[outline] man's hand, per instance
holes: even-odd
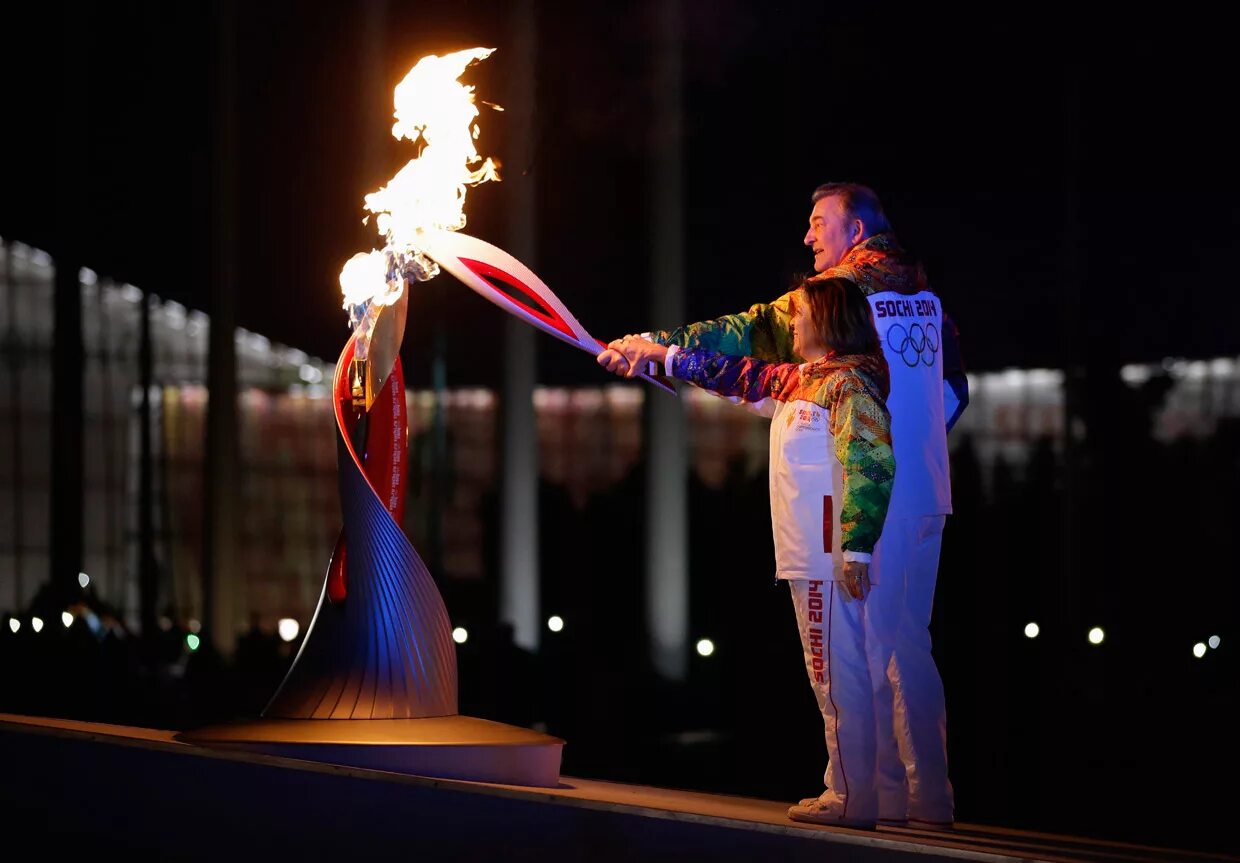
[[[846,597],[858,600],[865,600],[871,589],[869,574],[869,563],[856,561],[844,561],[843,576],[842,583]]]
[[[619,352],[629,367],[623,374],[628,378],[636,377],[644,371],[649,363],[664,364],[668,349],[664,346],[635,335],[628,335],[612,342],[608,345],[608,349]]]
[[[621,376],[625,376],[630,370],[630,364],[623,354],[618,349],[610,347],[602,352],[596,357],[597,362],[608,371]]]

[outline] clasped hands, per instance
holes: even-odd
[[[597,362],[610,372],[626,378],[638,377],[650,362],[664,363],[667,352],[666,347],[635,335],[627,335],[609,343],[606,349],[596,356]]]
[[[843,579],[839,582],[842,586],[845,601],[854,600],[865,600],[871,589],[869,574],[869,563],[858,561],[845,561],[843,568]]]

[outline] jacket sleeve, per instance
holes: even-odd
[[[675,329],[650,333],[651,340],[664,345],[695,349],[737,357],[753,357],[769,363],[798,363],[804,360],[793,352],[792,345],[790,305],[792,294],[788,292],[773,302],[753,305],[748,311],[683,326]]]
[[[944,311],[942,321],[942,332],[944,372],[944,415],[946,419],[946,427],[949,432],[969,404],[968,382],[959,340],[959,331],[953,319]]]
[[[896,468],[888,409],[853,374],[843,375],[831,400],[831,426],[836,456],[843,468],[843,498],[841,506],[841,547],[843,551],[871,553],[881,534],[890,500]]]
[[[770,363],[752,357],[730,356],[698,349],[682,349],[670,353],[666,371],[673,376],[721,396],[756,403],[797,387],[801,373],[796,363]]]

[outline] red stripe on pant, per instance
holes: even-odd
[[[832,495],[824,495],[823,504],[822,525],[824,553],[828,553],[832,552],[833,525]]]
[[[835,592],[833,582],[828,581],[825,586],[828,592],[826,614],[826,665],[827,679],[826,690],[834,715],[834,725],[836,741],[836,756],[839,760],[839,771],[844,787],[843,791],[844,803],[841,817],[846,818],[850,799],[842,750],[843,748],[840,730],[841,717],[833,696],[833,678],[831,637],[833,626],[833,609]],[[820,582],[811,581],[810,586],[811,594]]]

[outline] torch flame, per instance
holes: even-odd
[[[489,56],[493,49],[477,48],[443,56],[423,56],[396,88],[393,136],[422,144],[420,152],[380,190],[365,196],[365,208],[377,216],[376,225],[385,242],[382,250],[354,255],[343,267],[339,277],[345,307],[355,332],[351,387],[353,407],[369,408],[373,391],[368,359],[371,336],[382,308],[394,304],[402,296],[406,280],[423,281],[437,275],[439,266],[418,248],[419,233],[428,229],[455,231],[466,225],[463,207],[467,187],[499,178],[496,162],[480,157],[473,142],[480,136],[473,88],[457,80],[468,66]]]
[[[364,358],[370,328],[380,307],[394,303],[401,295],[405,279],[424,280],[438,274],[438,266],[418,249],[419,232],[426,230],[458,230],[466,224],[463,208],[467,187],[499,179],[497,162],[479,155],[474,143],[479,134],[474,88],[457,80],[468,66],[489,56],[494,49],[476,48],[441,56],[431,55],[421,58],[396,88],[393,137],[422,145],[419,154],[405,165],[383,188],[364,197],[365,209],[376,215],[376,226],[385,243],[382,250],[354,255],[341,270],[340,281],[352,325],[360,331],[359,347]]]
[[[348,260],[342,269],[339,277],[344,299],[344,308],[351,310],[372,301],[379,305],[390,305],[399,298],[403,289],[403,283],[398,282],[393,290],[388,280],[389,263],[386,253],[376,251],[365,253],[358,253]]]
[[[459,230],[466,224],[463,207],[467,187],[498,178],[498,168],[492,159],[481,160],[474,143],[478,133],[474,88],[457,80],[468,66],[489,56],[494,49],[475,48],[440,57],[433,55],[422,58],[395,89],[394,138],[425,143],[417,158],[410,161],[384,188],[365,197],[366,209],[377,215],[377,228],[399,252],[414,247],[419,229]]]

